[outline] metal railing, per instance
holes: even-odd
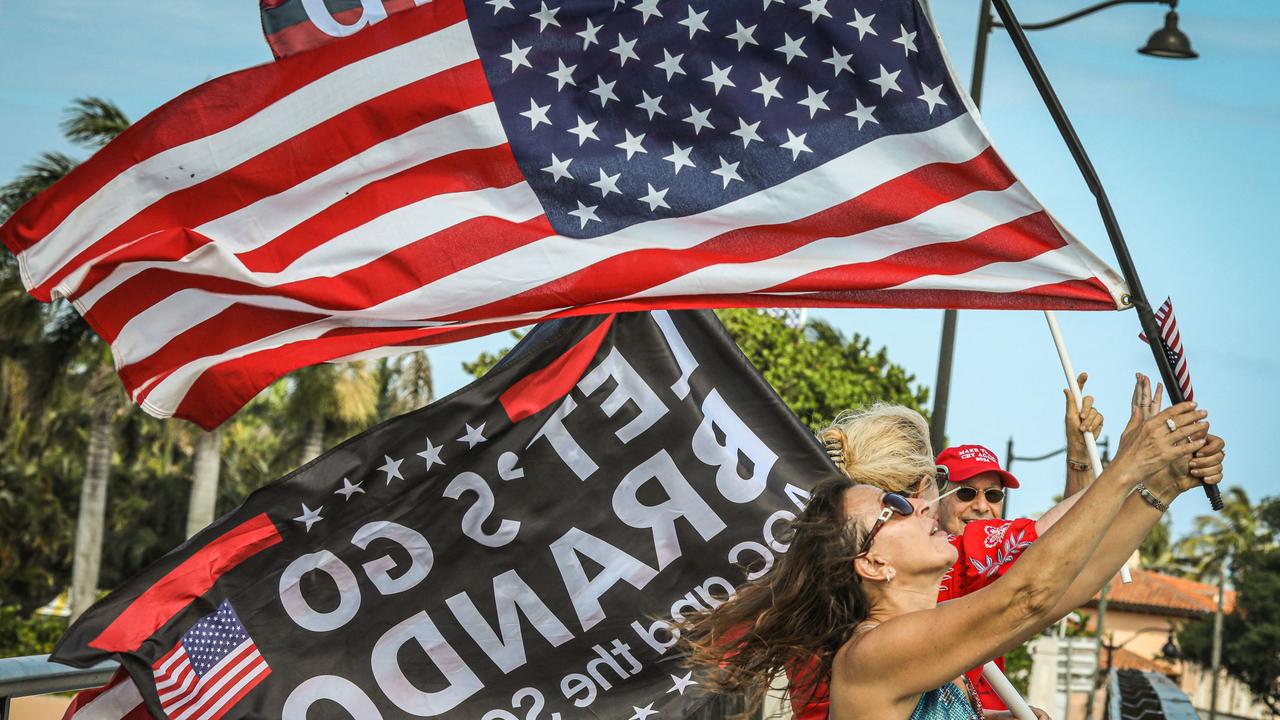
[[[0,720],[9,720],[11,698],[79,690],[100,686],[107,683],[118,667],[118,662],[105,661],[89,668],[80,669],[49,661],[48,654],[22,657],[0,658]]]

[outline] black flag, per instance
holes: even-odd
[[[346,718],[439,717],[485,720],[571,720],[587,717],[645,720],[683,717],[709,698],[679,661],[667,619],[717,604],[746,579],[765,571],[786,548],[778,532],[802,505],[813,482],[834,471],[820,446],[752,367],[710,311],[620,314],[565,320],[537,328],[490,374],[453,395],[354,438],[261,491],[86,612],[60,641],[53,659],[80,666],[117,656],[153,714],[175,718]]]

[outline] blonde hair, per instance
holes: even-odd
[[[919,490],[922,476],[934,480],[936,469],[927,423],[919,413],[904,406],[877,402],[869,407],[844,412],[818,434],[837,468],[852,481],[871,485],[887,491],[912,493]]]

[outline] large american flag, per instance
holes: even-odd
[[[550,317],[624,309],[736,306],[869,306],[1116,310],[1126,290],[1118,276],[1061,227],[1001,161],[959,85],[917,0],[435,0],[330,44],[203,84],[150,114],[0,228],[36,298],[68,297],[112,348],[119,373],[131,397],[153,416],[177,415],[212,428],[288,370],[323,361],[358,358],[469,337]]]
[[[224,715],[241,699],[270,674],[270,669],[229,602],[223,601],[213,613],[200,619],[182,636],[180,642],[153,665],[153,672],[161,706],[170,720],[216,720]]]
[[[1174,372],[1183,399],[1189,401],[1195,399],[1185,352],[1170,298],[1166,299],[1153,315],[1160,332],[1161,346]],[[1144,332],[1138,336],[1145,343],[1149,341]]]

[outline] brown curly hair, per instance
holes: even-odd
[[[680,641],[690,667],[703,677],[703,684],[714,691],[746,695],[749,711],[761,704],[772,680],[787,669],[796,670],[787,687],[792,698],[818,699],[836,653],[870,612],[870,602],[853,567],[853,559],[866,531],[847,519],[843,511],[843,494],[855,484],[845,477],[834,476],[817,484],[803,513],[785,528],[780,539],[791,545],[767,574],[740,588],[736,594],[712,610],[689,616],[679,625]]]

